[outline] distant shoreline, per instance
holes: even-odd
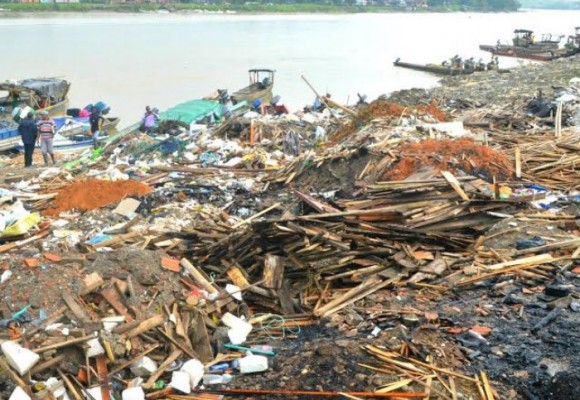
[[[47,16],[90,15],[115,15],[126,14],[161,15],[165,14],[184,15],[233,15],[296,14],[351,14],[394,13],[437,13],[460,12],[487,12],[480,10],[471,10],[467,11],[454,9],[426,8],[405,9],[401,7],[383,6],[338,6],[334,5],[302,3],[298,4],[255,4],[227,5],[172,4],[169,8],[155,4],[128,4],[124,3],[112,4],[66,3],[47,4],[41,3],[0,3],[0,18],[36,17]],[[494,12],[516,12],[519,10],[506,10]]]

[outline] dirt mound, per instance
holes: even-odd
[[[141,196],[151,192],[151,188],[145,184],[131,180],[123,181],[106,181],[94,179],[86,179],[88,180],[75,181],[61,189],[52,203],[51,207],[44,211],[44,215],[51,216],[57,215],[61,212],[74,209],[85,211],[96,209],[111,204],[115,203],[128,196]]]
[[[370,120],[374,118],[396,117],[398,118],[412,115],[429,115],[439,121],[447,121],[447,115],[439,108],[435,102],[432,102],[426,106],[420,105],[408,107],[396,103],[383,100],[378,100],[373,102],[361,112],[361,117],[366,120]]]
[[[394,180],[403,180],[417,171],[422,167],[430,166],[438,170],[449,170],[453,172],[460,170],[472,175],[482,175],[490,179],[494,177],[503,180],[511,177],[514,173],[512,165],[507,156],[487,146],[476,144],[472,138],[461,138],[452,140],[446,139],[441,140],[429,139],[416,143],[409,143],[401,145],[398,149],[400,160],[384,173],[383,179]]]

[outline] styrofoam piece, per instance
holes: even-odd
[[[145,394],[142,388],[140,387],[134,387],[123,390],[122,395],[122,400],[145,400]]]
[[[86,400],[94,400],[90,398],[92,397],[91,396],[96,400],[103,400],[102,392],[102,388],[99,386],[95,386],[97,387],[92,387],[85,390],[87,391],[83,391],[83,394]]]
[[[238,286],[230,284],[227,284],[225,288],[226,292],[232,296],[235,299],[239,301],[243,301],[241,290]]]
[[[139,359],[131,365],[130,369],[133,374],[137,376],[149,376],[156,371],[158,367],[156,362],[150,358],[145,356]]]
[[[204,373],[204,366],[198,359],[192,359],[185,362],[182,366],[180,370],[187,373],[190,379],[190,385],[192,389],[196,387],[199,383],[203,377]]]
[[[171,381],[169,385],[178,391],[187,394],[191,393],[190,377],[188,373],[183,371],[174,371],[172,375]]]
[[[238,345],[244,343],[248,335],[252,329],[252,325],[228,312],[222,318],[222,322],[229,328],[228,332],[228,336],[232,344]]]
[[[21,387],[17,386],[12,393],[9,399],[10,400],[31,400],[31,398]]]
[[[8,364],[18,372],[22,376],[27,372],[39,361],[40,357],[39,355],[21,346],[17,343],[10,341],[5,341],[0,346],[3,353],[5,354]]]
[[[60,399],[66,394],[66,390],[64,386],[64,383],[56,378],[52,377],[45,381],[47,388],[51,391],[55,398]]]
[[[88,357],[94,357],[105,354],[105,350],[100,343],[97,337],[93,339],[89,340],[86,343],[90,346],[86,351],[87,358]]]

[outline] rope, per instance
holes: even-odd
[[[299,326],[295,327],[289,327],[285,326],[286,320],[283,316],[275,314],[271,314],[271,316],[268,320],[264,321],[260,321],[260,325],[254,328],[255,331],[262,332],[269,338],[273,340],[284,340],[287,335],[298,335],[302,332]],[[274,336],[269,332],[272,330],[282,330],[282,338]],[[266,314],[255,314],[255,317],[258,317],[262,315],[268,315]]]

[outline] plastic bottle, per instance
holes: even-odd
[[[203,384],[206,385],[229,384],[233,379],[233,376],[229,374],[218,375],[214,374],[207,374],[203,376]]]

